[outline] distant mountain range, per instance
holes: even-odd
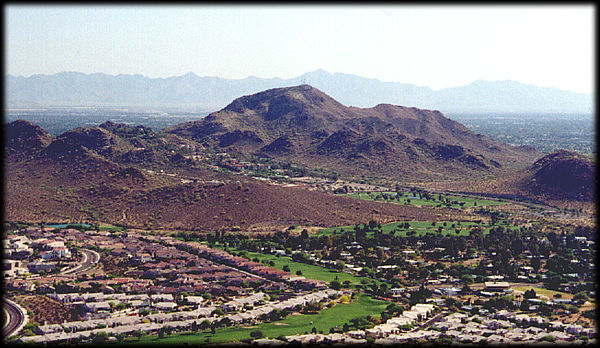
[[[406,83],[386,82],[354,75],[316,70],[291,79],[250,77],[243,79],[227,79],[216,77],[201,77],[191,73],[181,76],[165,78],[150,78],[139,75],[109,75],[100,73],[88,74],[76,72],[64,72],[51,75],[35,75],[28,77],[6,75],[7,107],[56,106],[168,106],[188,107],[210,111],[219,110],[236,98],[268,89],[308,84],[324,92],[346,106],[371,107],[383,103],[436,110],[446,113],[504,112],[575,113],[593,113],[593,95],[572,92],[549,87],[542,87],[511,81],[492,81],[478,80],[466,86],[447,88],[435,91],[429,88]]]

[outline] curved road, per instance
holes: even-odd
[[[83,273],[88,270],[99,262],[100,258],[100,254],[95,251],[87,249],[82,249],[80,250],[83,255],[83,257],[80,264],[61,273],[65,274],[79,274]]]
[[[28,319],[26,311],[20,306],[12,301],[7,299],[3,299],[4,301],[3,310],[7,318],[3,327],[3,340],[15,334],[23,328],[23,326],[27,323]]]

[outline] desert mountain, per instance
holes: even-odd
[[[430,183],[427,187],[431,189],[473,193],[499,195],[508,198],[517,198],[569,208],[583,208],[590,211],[595,210],[596,182],[596,162],[592,157],[565,150],[560,150],[542,157],[532,164],[509,175],[499,176],[489,180],[463,180],[451,182]]]
[[[4,218],[8,221],[68,221],[121,223],[128,226],[165,229],[174,228],[197,230],[233,229],[237,227],[245,229],[269,230],[275,226],[280,228],[295,224],[311,223],[321,226],[345,225],[369,221],[375,214],[382,222],[405,218],[420,217],[437,220],[462,218],[465,214],[447,210],[439,210],[373,202],[358,202],[350,198],[296,188],[287,188],[269,185],[252,179],[217,173],[182,160],[182,144],[187,146],[186,140],[172,134],[158,134],[144,127],[123,125],[107,122],[98,127],[80,127],[52,138],[38,126],[28,122],[16,121],[6,125],[5,152],[12,154],[5,157],[5,183]],[[155,155],[135,157],[133,153],[147,151]],[[164,168],[171,173],[160,174],[155,168]]]
[[[319,166],[350,175],[366,175],[376,173],[387,176],[402,176],[409,179],[434,179],[469,176],[480,176],[501,171],[522,168],[532,163],[541,154],[529,148],[511,146],[493,141],[485,136],[473,133],[463,125],[448,118],[438,111],[425,110],[385,104],[380,104],[371,108],[347,107],[319,90],[308,85],[272,89],[236,99],[222,110],[211,114],[201,120],[182,124],[164,131],[193,140],[205,146],[236,152],[256,154],[299,163],[311,167]]]
[[[518,180],[517,184],[520,190],[535,196],[544,196],[556,200],[573,200],[578,201],[591,202],[595,199],[596,179],[596,163],[591,157],[569,151],[562,150],[549,154],[539,159],[530,167],[525,170],[522,178]]]
[[[14,160],[20,160],[35,155],[41,151],[52,142],[53,138],[52,136],[39,126],[27,121],[19,120],[14,122],[10,123],[5,126],[5,156],[6,156]]]
[[[140,75],[109,75],[100,73],[86,74],[75,72],[64,72],[51,75],[34,75],[29,77],[6,75],[7,105],[12,106],[76,105],[99,106],[119,105],[140,106],[176,106],[213,111],[221,109],[235,98],[272,88],[287,87],[307,83],[325,92],[344,104],[365,107],[385,103],[440,110],[446,113],[485,112],[542,112],[565,113],[592,113],[592,95],[524,84],[514,81],[490,81],[478,80],[468,85],[437,90],[406,83],[386,82],[349,74],[338,73],[332,74],[321,69],[289,79],[248,77],[244,79],[227,79],[216,77],[198,76],[192,73],[165,78],[150,78]]]

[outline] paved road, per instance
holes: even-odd
[[[15,334],[22,329],[22,327],[26,324],[28,320],[27,315],[25,310],[17,304],[7,299],[4,299],[3,304],[3,309],[7,317],[7,319],[3,328],[3,340]]]
[[[99,262],[100,258],[100,254],[92,250],[86,249],[81,249],[80,251],[83,256],[80,264],[61,273],[66,274],[80,274],[85,272],[94,266]]]

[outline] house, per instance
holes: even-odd
[[[174,298],[172,294],[152,294],[150,297],[153,302],[173,302],[174,300]]]
[[[204,300],[205,299],[201,296],[188,296],[185,298],[188,303],[197,305],[198,304],[202,303]]]
[[[366,336],[366,334],[364,330],[354,330],[352,331],[348,331],[346,334],[352,338],[355,339],[364,339]]]
[[[294,281],[293,283],[297,286],[304,289],[326,289],[328,284],[324,281],[312,279],[306,279],[302,279]]]
[[[557,330],[550,332],[547,334],[555,338],[555,340],[566,341],[570,341],[574,340],[574,336],[571,335],[567,333],[560,331],[555,331]]]
[[[406,292],[406,288],[391,288],[389,291],[392,296],[399,296]]]
[[[435,290],[439,290],[441,293],[442,294],[448,296],[456,296],[462,290],[456,287],[443,287],[445,288],[440,288]]]
[[[397,326],[388,324],[380,324],[370,329],[366,329],[365,332],[367,336],[374,338],[381,338],[389,336],[391,334],[395,334],[400,333],[400,329]]]
[[[177,304],[173,302],[159,302],[152,304],[152,308],[153,307],[160,310],[171,310],[177,307]]]
[[[40,334],[45,335],[53,333],[63,332],[63,327],[59,324],[50,324],[46,325],[42,325],[37,327],[36,332]]]
[[[55,262],[34,261],[27,264],[27,269],[28,267],[29,271],[33,273],[37,273],[41,271],[51,272],[55,270],[57,266],[56,262]]]
[[[144,263],[152,261],[152,256],[148,253],[139,253],[141,254],[136,254],[133,259],[133,260],[138,262],[140,263]]]
[[[486,291],[496,291],[494,292],[509,290],[510,286],[509,282],[485,282],[484,285]]]
[[[85,308],[89,311],[95,313],[93,312],[104,311],[110,311],[111,307],[108,301],[103,301],[101,302],[89,302],[85,304]]]
[[[2,260],[3,266],[3,273],[6,275],[13,276],[22,274],[29,273],[28,269],[24,267],[22,262],[17,260],[10,260],[4,259]]]

